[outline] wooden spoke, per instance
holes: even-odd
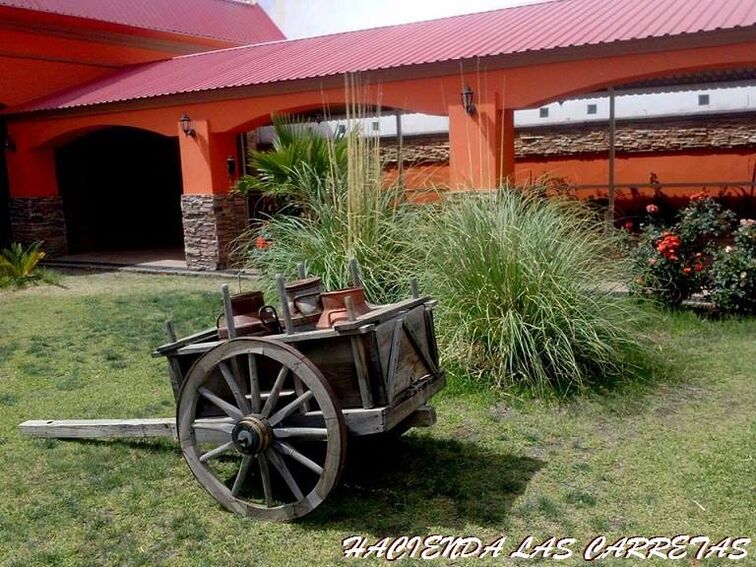
[[[294,412],[298,407],[305,403],[313,397],[312,391],[306,391],[294,400],[270,417],[268,421],[271,426],[274,426]]]
[[[251,408],[253,413],[260,413],[261,409],[261,396],[256,357],[254,354],[248,354],[248,366],[250,386],[250,400]]]
[[[290,457],[303,465],[312,471],[319,475],[323,473],[323,468],[319,465],[298,451],[290,445],[282,441],[276,441],[273,445],[274,449],[285,455]]]
[[[254,455],[245,455],[242,459],[242,461],[231,491],[232,495],[237,496],[243,485],[246,479],[251,465],[254,459]]]
[[[202,464],[213,458],[215,458],[227,453],[233,449],[234,445],[232,441],[223,444],[201,455],[199,459]]]
[[[329,431],[325,428],[293,427],[283,427],[272,430],[275,438],[300,438],[318,440],[324,441],[327,440],[328,432]]]
[[[265,454],[259,454],[258,460],[263,488],[265,503],[268,508],[272,508],[273,504],[272,489],[270,475],[268,460]]]
[[[336,404],[336,398],[329,384],[315,366],[292,346],[272,339],[255,337],[242,337],[221,342],[198,359],[187,374],[178,396],[177,417],[177,433],[184,458],[202,487],[227,509],[243,516],[275,521],[289,521],[306,514],[318,506],[336,485],[345,460],[346,430],[343,414]],[[239,452],[231,440],[234,428],[251,413],[242,428],[255,421],[272,430],[272,444],[256,455]],[[273,476],[281,476],[281,493],[275,491]],[[235,456],[236,460],[232,469],[228,460],[218,460],[222,455]],[[319,457],[314,457],[303,447],[310,442]],[[217,384],[225,380],[230,393]],[[263,375],[270,371],[272,381]],[[264,430],[261,439],[268,444]]]
[[[200,394],[211,402],[230,417],[236,419],[241,419],[244,415],[241,410],[227,402],[211,392],[207,387],[202,387],[198,390]]]
[[[275,382],[266,401],[261,413],[262,416],[267,418],[275,407],[278,401],[279,395],[283,387],[286,378],[289,372],[289,368],[283,365],[279,372]]]
[[[250,413],[251,409],[239,386],[239,385],[235,376],[229,368],[225,361],[218,364],[218,366],[224,379],[232,393],[238,407],[244,414]],[[238,368],[238,364],[233,365]]]
[[[214,431],[218,431],[230,434],[233,430],[234,422],[213,420],[214,421],[206,420],[197,420],[191,425],[195,429],[202,429]]]
[[[297,396],[301,396],[306,390],[304,385],[301,380],[295,377],[294,382],[295,391]],[[305,401],[299,408],[300,413],[305,414],[309,409],[309,401]]]
[[[297,500],[303,500],[304,498],[300,488],[286,464],[279,454],[274,451],[270,450],[266,454],[271,462],[285,481],[291,492]]]

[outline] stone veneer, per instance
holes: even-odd
[[[756,146],[756,113],[747,113],[737,116],[712,116],[687,119],[666,119],[618,121],[616,135],[616,147],[618,152],[629,153],[748,148]],[[515,158],[561,157],[573,155],[603,153],[608,151],[607,123],[590,124],[547,126],[537,126],[517,129],[515,141]],[[405,137],[403,152],[407,165],[429,163],[449,163],[449,141],[447,135]],[[396,141],[388,140],[380,146],[384,162],[392,165],[396,163]]]
[[[235,239],[247,228],[247,206],[245,197],[232,193],[218,195],[184,194],[181,198],[186,261],[188,268],[206,270],[217,270],[229,267]]]
[[[62,197],[56,196],[51,197],[25,198],[11,198],[9,205],[11,228],[11,240],[26,245],[42,240],[42,248],[49,258],[67,253],[67,237]]]

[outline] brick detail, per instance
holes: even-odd
[[[62,197],[56,196],[52,197],[26,198],[14,198],[10,200],[9,208],[11,225],[11,240],[26,245],[42,240],[42,250],[50,257],[67,254],[67,236]]]
[[[211,271],[228,268],[232,263],[232,254],[235,241],[247,227],[247,210],[246,199],[240,195],[230,193],[221,195],[204,195],[184,194],[181,198],[186,262],[189,268]]]
[[[622,121],[618,123],[616,134],[616,147],[618,152],[628,153],[687,151],[692,150],[731,149],[756,147],[756,112],[733,117],[706,117],[685,120],[673,119]],[[529,127],[518,129],[515,140],[515,158],[559,157],[574,155],[604,153],[608,151],[607,123]],[[449,163],[449,141],[446,135],[406,137],[404,143],[404,161],[408,165]],[[383,162],[389,165],[396,165],[396,140],[386,140],[381,147]]]
[[[707,149],[730,149],[756,147],[756,112],[737,117],[718,118],[713,117],[683,120],[633,121],[618,122],[616,133],[616,151],[626,153],[683,151]],[[580,154],[603,153],[608,152],[608,139],[607,124],[599,124],[519,129],[516,141],[516,157],[554,157]]]

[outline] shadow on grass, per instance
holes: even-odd
[[[523,494],[531,477],[546,464],[538,459],[495,453],[473,443],[419,436],[408,436],[381,443],[350,439],[347,456],[347,465],[340,485],[320,508],[302,520],[302,525],[315,528],[334,528],[378,537],[401,534],[422,535],[439,526],[450,529],[461,529],[470,524],[500,526],[506,525],[509,512],[516,498]]]

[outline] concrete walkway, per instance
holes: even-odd
[[[119,271],[139,273],[197,276],[204,277],[214,277],[252,279],[256,277],[256,273],[248,270],[204,271],[188,268],[184,256],[183,249],[151,249],[147,250],[127,250],[88,252],[63,256],[43,261],[46,267],[103,271]]]

